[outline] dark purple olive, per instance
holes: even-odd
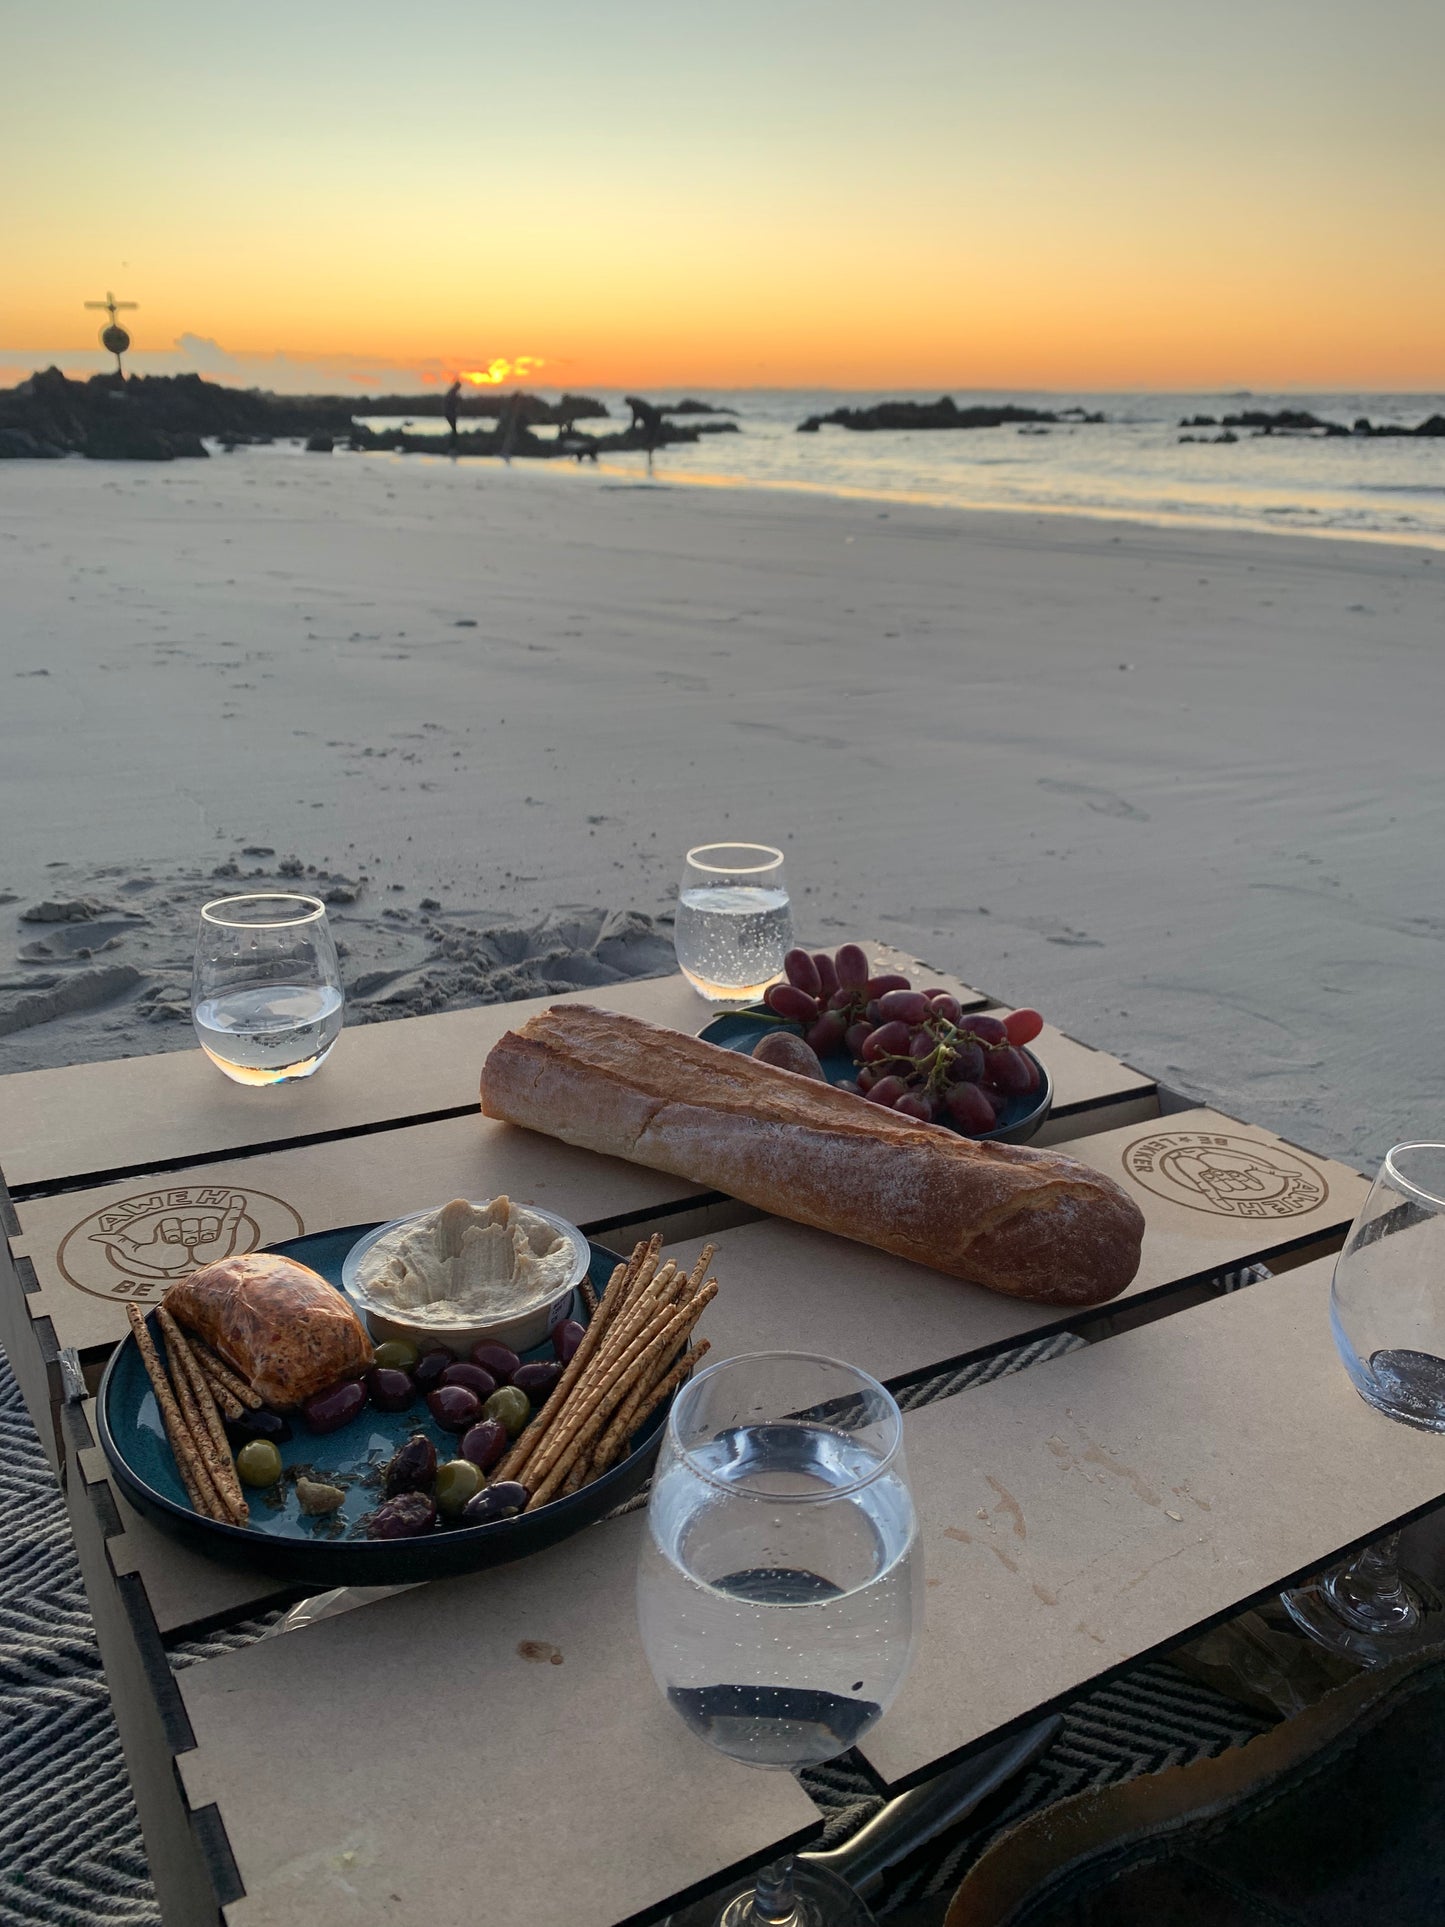
[[[565,1366],[574,1355],[585,1333],[585,1328],[576,1319],[568,1319],[560,1322],[551,1329],[550,1337],[556,1359]]]
[[[372,1516],[367,1530],[372,1539],[397,1539],[419,1536],[430,1531],[436,1522],[436,1509],[431,1499],[420,1491],[408,1491],[386,1501]]]
[[[489,1373],[495,1381],[494,1387],[508,1384],[521,1362],[519,1356],[509,1348],[498,1343],[483,1341],[473,1347],[470,1356],[472,1362]]]
[[[516,1516],[524,1510],[528,1497],[526,1489],[518,1482],[501,1482],[486,1487],[468,1502],[462,1513],[463,1525],[480,1525]]]
[[[459,1433],[468,1430],[481,1416],[482,1404],[474,1392],[461,1385],[448,1385],[439,1387],[428,1395],[426,1402],[435,1422],[444,1429]]]
[[[443,1374],[455,1361],[452,1354],[444,1348],[436,1347],[424,1352],[411,1373],[419,1392],[424,1394],[432,1391],[441,1380]]]
[[[397,1369],[377,1366],[368,1374],[367,1385],[371,1400],[379,1411],[396,1412],[406,1409],[416,1398],[416,1388],[409,1374]]]
[[[366,1403],[367,1391],[365,1383],[360,1380],[346,1381],[315,1394],[302,1405],[302,1415],[308,1427],[314,1432],[329,1433],[345,1425],[358,1415]]]
[[[541,1407],[560,1380],[564,1368],[561,1363],[549,1362],[536,1362],[522,1365],[514,1375],[512,1382],[515,1388],[525,1392],[533,1408]]]
[[[426,1435],[417,1433],[399,1448],[387,1465],[383,1478],[383,1489],[388,1498],[404,1492],[421,1491],[430,1487],[435,1476],[437,1461],[435,1447]]]
[[[279,1414],[265,1407],[254,1410],[244,1407],[240,1419],[226,1422],[225,1431],[234,1444],[243,1444],[255,1438],[267,1440],[278,1445],[290,1439],[293,1435],[289,1422]]]
[[[450,1366],[442,1373],[438,1388],[446,1386],[459,1385],[475,1393],[480,1401],[485,1401],[497,1388],[497,1381],[490,1371],[475,1363],[459,1362]]]
[[[506,1453],[509,1441],[506,1429],[498,1420],[482,1419],[465,1433],[460,1442],[460,1454],[485,1472],[490,1471]]]

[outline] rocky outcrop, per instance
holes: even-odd
[[[1106,417],[1075,408],[1057,412],[1006,404],[976,405],[960,409],[950,396],[943,396],[937,402],[889,401],[863,408],[842,408],[811,417],[799,424],[798,432],[815,433],[824,425],[837,425],[854,431],[983,429],[1023,423],[1100,423]]]

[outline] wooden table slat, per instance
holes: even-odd
[[[1328,1316],[1332,1261],[1326,1260],[908,1415],[905,1438],[927,1569],[927,1631],[900,1698],[860,1749],[887,1783],[927,1773],[937,1762],[1188,1632],[1445,1496],[1445,1441],[1377,1414],[1355,1392],[1335,1352]]]

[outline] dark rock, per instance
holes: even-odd
[[[334,452],[334,440],[332,436],[321,433],[315,433],[308,437],[305,444],[306,452],[329,453]]]
[[[799,425],[799,432],[815,432],[823,425],[837,425],[854,431],[983,429],[1023,423],[1055,423],[1063,421],[1098,423],[1105,419],[1102,414],[1089,414],[1077,408],[1061,413],[1012,405],[977,405],[960,410],[950,396],[943,396],[936,402],[889,401],[864,408],[841,408],[809,418]]]
[[[0,428],[0,459],[47,459],[56,458],[63,454],[64,450],[24,429],[18,428]]]
[[[1192,417],[1182,419],[1179,426],[1183,428],[1208,427],[1219,426],[1217,418],[1211,415],[1200,414]]]

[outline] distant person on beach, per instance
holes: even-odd
[[[455,449],[458,433],[458,418],[461,383],[459,377],[451,385],[446,394],[444,408],[444,412],[449,428],[452,447]]]

